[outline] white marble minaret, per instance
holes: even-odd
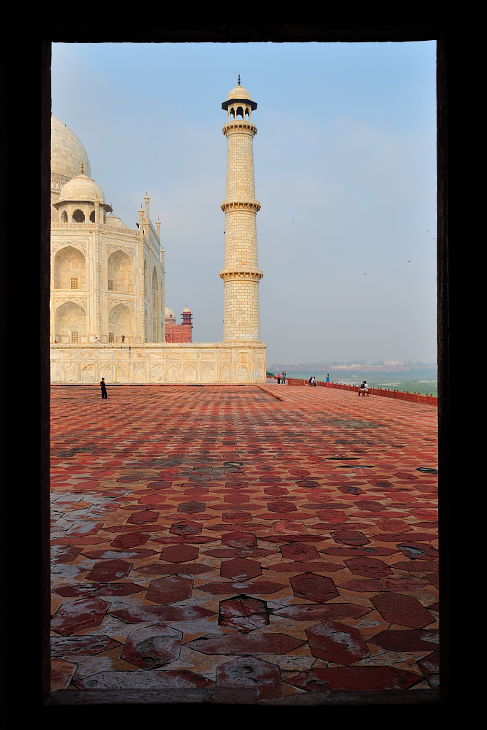
[[[226,197],[221,207],[225,214],[225,248],[224,269],[219,273],[224,283],[224,342],[260,342],[259,299],[258,285],[263,273],[258,269],[257,250],[256,215],[261,205],[255,198],[253,151],[253,138],[258,130],[251,121],[251,112],[257,108],[257,103],[251,100],[249,92],[241,86],[239,77],[238,86],[233,89],[222,106],[228,113],[228,121],[222,130],[227,139],[227,160]]]

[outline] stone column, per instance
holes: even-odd
[[[219,273],[224,283],[224,341],[246,342],[251,341],[260,342],[259,298],[258,286],[263,274],[258,268],[257,253],[256,216],[261,204],[255,200],[253,150],[253,138],[258,131],[251,121],[251,112],[257,108],[257,104],[251,100],[250,94],[241,86],[239,77],[239,84],[230,93],[227,101],[222,104],[222,108],[228,111],[228,121],[222,130],[227,139],[227,161],[226,198],[221,207],[225,214],[225,248],[224,269]]]

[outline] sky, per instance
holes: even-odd
[[[223,268],[225,217],[220,206],[225,197],[226,139],[221,131],[228,117],[221,104],[240,80],[258,106],[251,118],[258,131],[254,139],[255,196],[262,206],[257,216],[258,261],[264,276],[259,285],[261,340],[267,344],[267,365],[333,361],[373,363],[379,361],[436,362],[436,45],[434,41],[391,43],[54,43],[52,54],[52,113],[70,127],[84,145],[90,162],[92,178],[100,185],[115,214],[134,230],[147,191],[152,222],[160,221],[165,260],[166,303],[180,321],[185,306],[193,312],[193,342],[221,342],[223,335],[223,283],[218,274]]]

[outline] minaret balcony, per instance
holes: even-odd
[[[220,271],[220,277],[225,281],[258,281],[263,278],[263,272],[260,270],[243,267],[235,267],[230,269],[230,268]]]
[[[248,200],[246,201],[223,201],[221,204],[221,208],[223,212],[227,212],[229,210],[248,210],[253,211],[257,213],[261,207],[260,202],[255,200]]]
[[[257,127],[252,123],[248,121],[240,119],[236,119],[226,123],[222,128],[222,132],[225,136],[229,131],[237,130],[244,130],[250,132],[254,137],[257,133]]]

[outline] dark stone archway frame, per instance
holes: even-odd
[[[4,485],[0,495],[0,510],[3,520],[1,533],[2,640],[0,655],[5,664],[2,681],[2,708],[35,709],[54,705],[177,704],[247,703],[248,698],[238,696],[187,698],[177,693],[110,693],[70,692],[50,696],[49,469],[49,402],[50,150],[50,50],[52,42],[234,42],[257,41],[290,42],[375,42],[437,40],[438,280],[439,479],[441,634],[441,691],[424,697],[421,692],[368,693],[362,696],[344,693],[314,702],[326,705],[405,705],[425,703],[437,707],[451,702],[450,659],[450,580],[448,547],[450,513],[452,396],[451,387],[452,338],[457,332],[451,314],[452,299],[465,268],[464,245],[475,238],[480,219],[480,189],[474,176],[467,212],[461,189],[467,179],[468,151],[477,143],[464,137],[467,102],[478,104],[474,93],[478,82],[480,53],[467,27],[469,54],[465,55],[458,24],[330,25],[195,26],[191,29],[176,25],[140,33],[111,22],[107,31],[89,25],[41,25],[28,39],[24,53],[27,57],[22,78],[12,70],[10,82],[2,88],[9,113],[1,115],[3,147],[0,167],[4,189],[22,190],[26,177],[40,181],[36,207],[32,204],[30,224],[38,236],[30,235],[31,255],[23,261],[23,290],[30,309],[38,314],[39,332],[20,341],[14,317],[8,316],[17,297],[17,279],[9,275],[18,260],[18,248],[12,245],[12,229],[4,224],[12,214],[11,199],[1,196],[4,241],[0,245],[2,280],[2,342],[6,345],[2,363],[2,416],[5,423],[1,470]],[[2,68],[8,68],[14,45],[6,42]],[[19,118],[28,120],[29,136],[18,122]],[[23,656],[31,657],[28,681]],[[15,362],[9,353],[14,344],[17,349]]]

